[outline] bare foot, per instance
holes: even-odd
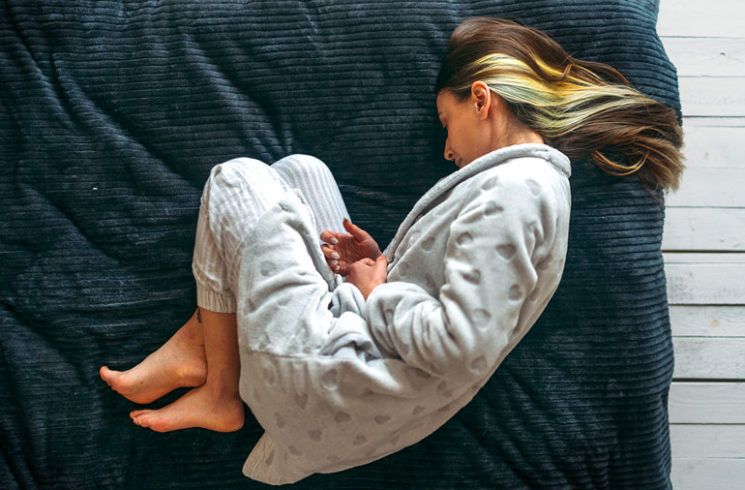
[[[100,377],[113,389],[131,401],[141,404],[149,403],[180,387],[193,387],[202,385],[206,380],[207,370],[202,329],[196,313],[161,347],[149,355],[135,367],[123,372],[111,370],[106,366],[102,366],[99,371]]]
[[[219,432],[233,432],[238,430],[244,425],[244,409],[241,401],[236,394],[232,396],[217,396],[205,384],[190,391],[174,402],[158,410],[137,410],[130,412],[130,416],[135,424],[145,427],[157,432],[166,432],[190,428],[202,428]]]

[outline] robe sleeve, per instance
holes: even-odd
[[[484,374],[485,369],[499,363],[514,346],[512,340],[532,325],[520,325],[520,317],[536,317],[544,307],[553,292],[537,290],[539,273],[535,265],[547,257],[555,240],[558,212],[569,212],[556,204],[555,193],[548,182],[543,185],[536,179],[525,178],[521,173],[486,179],[471,192],[467,203],[450,227],[445,257],[445,281],[439,290],[439,296],[433,297],[417,285],[404,282],[390,282],[377,287],[368,298],[367,311],[371,332],[381,349],[389,355],[397,355],[408,365],[455,383],[470,383]],[[412,263],[409,268],[429,265]]]

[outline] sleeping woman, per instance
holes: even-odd
[[[616,176],[637,175],[650,189],[675,188],[682,170],[681,133],[674,111],[634,90],[619,72],[607,65],[574,59],[546,34],[507,20],[477,18],[464,21],[453,33],[436,85],[436,112],[447,133],[443,155],[459,168],[436,184],[415,205],[383,252],[368,233],[351,223],[334,178],[324,164],[311,156],[293,155],[270,165],[244,157],[214,166],[203,190],[192,266],[197,285],[197,312],[160,348],[131,370],[120,372],[101,367],[100,375],[112,388],[135,403],[148,403],[179,387],[194,387],[175,402],[158,410],[135,410],[130,414],[134,424],[161,432],[197,427],[218,431],[237,431],[244,423],[243,401],[266,431],[245,461],[244,475],[273,484],[294,482],[317,472],[333,472],[368,463],[419,441],[437,429],[468,403],[535,322],[559,285],[567,249],[570,214],[570,158],[589,157],[602,169]]]

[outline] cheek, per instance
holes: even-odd
[[[484,154],[489,152],[491,143],[489,134],[484,131],[482,127],[475,126],[469,133],[470,150],[474,158],[481,156]]]
[[[473,128],[465,127],[457,134],[457,148],[453,148],[460,154],[462,158],[470,160],[473,159],[474,154],[480,153],[481,142],[478,133]]]
[[[459,124],[454,128],[454,130],[450,136],[450,138],[454,146],[457,146],[457,151],[467,151],[468,147],[470,147],[472,143],[472,135],[470,130],[467,125]]]

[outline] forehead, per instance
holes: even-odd
[[[437,95],[436,100],[436,104],[438,112],[438,116],[443,116],[442,112],[447,112],[448,109],[453,106],[456,101],[454,95],[448,90],[447,89],[440,91]]]

